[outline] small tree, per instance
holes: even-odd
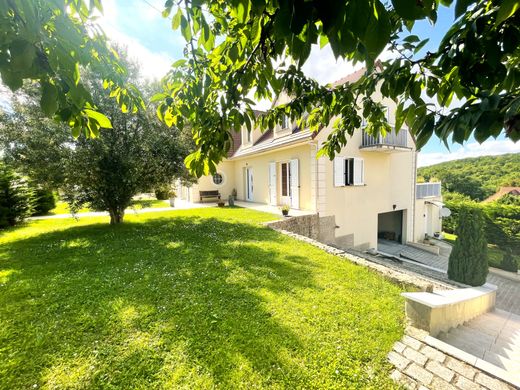
[[[14,226],[18,223],[23,221],[26,217],[30,216],[33,210],[33,194],[26,180],[17,174],[11,169],[0,163],[0,227]]]
[[[485,221],[482,211],[476,207],[464,206],[459,210],[458,223],[455,232],[458,237],[449,259],[448,273],[448,277],[452,280],[467,284],[473,286],[479,286],[485,284],[488,271],[487,244],[485,236]]]

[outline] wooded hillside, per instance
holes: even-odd
[[[446,162],[418,169],[418,176],[424,178],[426,182],[437,178],[443,182],[443,191],[460,193],[466,195],[475,200],[480,201],[495,193],[500,186],[520,186],[520,153],[495,156],[486,156],[474,158],[470,158]]]

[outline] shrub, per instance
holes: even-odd
[[[485,235],[485,220],[482,212],[478,207],[464,206],[459,209],[457,226],[455,232],[458,237],[450,256],[448,270],[448,277],[452,280],[467,284],[473,286],[479,286],[485,283],[488,272],[487,243]]]
[[[164,187],[160,187],[155,189],[155,195],[157,200],[167,200],[169,199],[172,192],[172,191],[169,187],[165,186]]]
[[[500,264],[500,268],[504,270],[516,273],[518,272],[518,264],[514,257],[513,256],[512,251],[509,249],[504,252],[504,254],[502,260]]]
[[[0,228],[9,226],[13,226],[23,221],[26,217],[30,216],[33,210],[33,193],[26,180],[7,167],[0,164]]]
[[[54,194],[51,190],[40,187],[36,187],[34,190],[34,210],[32,215],[46,215],[48,212],[56,207],[56,200]]]

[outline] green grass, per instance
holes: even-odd
[[[207,208],[201,209],[130,215],[122,226],[109,226],[105,217],[35,221],[0,234],[0,388],[109,388],[113,389],[194,388],[392,388],[386,356],[395,341],[402,337],[404,326],[402,287],[388,281],[378,274],[264,227],[259,223],[274,219],[272,215],[239,208]]]
[[[169,201],[160,200],[152,199],[141,199],[139,200],[133,200],[130,207],[127,211],[130,212],[134,210],[139,210],[145,208],[162,208],[169,207]],[[70,210],[67,203],[62,201],[58,201],[55,208],[49,211],[48,215],[69,214]],[[79,210],[78,214],[92,211],[96,211],[86,207]]]
[[[497,246],[492,244],[488,244],[488,262],[489,266],[502,269],[501,262],[504,255],[504,251]],[[444,238],[448,243],[454,244],[457,238],[456,234],[447,233],[443,232]],[[520,263],[520,256],[512,255],[519,265]]]

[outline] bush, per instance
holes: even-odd
[[[168,187],[161,187],[156,189],[155,190],[155,195],[157,200],[167,200],[169,199],[172,192],[170,188]]]
[[[459,209],[457,226],[455,232],[458,237],[450,256],[448,270],[448,277],[452,280],[473,286],[480,286],[485,283],[488,272],[487,243],[484,230],[485,224],[484,215],[478,207],[464,206]]]
[[[46,215],[48,212],[56,207],[56,201],[53,191],[40,187],[36,187],[34,191],[34,210],[32,215]]]
[[[32,214],[33,208],[33,193],[26,180],[7,167],[0,164],[0,228],[16,225]]]
[[[500,268],[504,270],[516,273],[518,272],[518,264],[516,260],[514,258],[511,250],[506,250],[503,256],[502,260],[500,264]]]

